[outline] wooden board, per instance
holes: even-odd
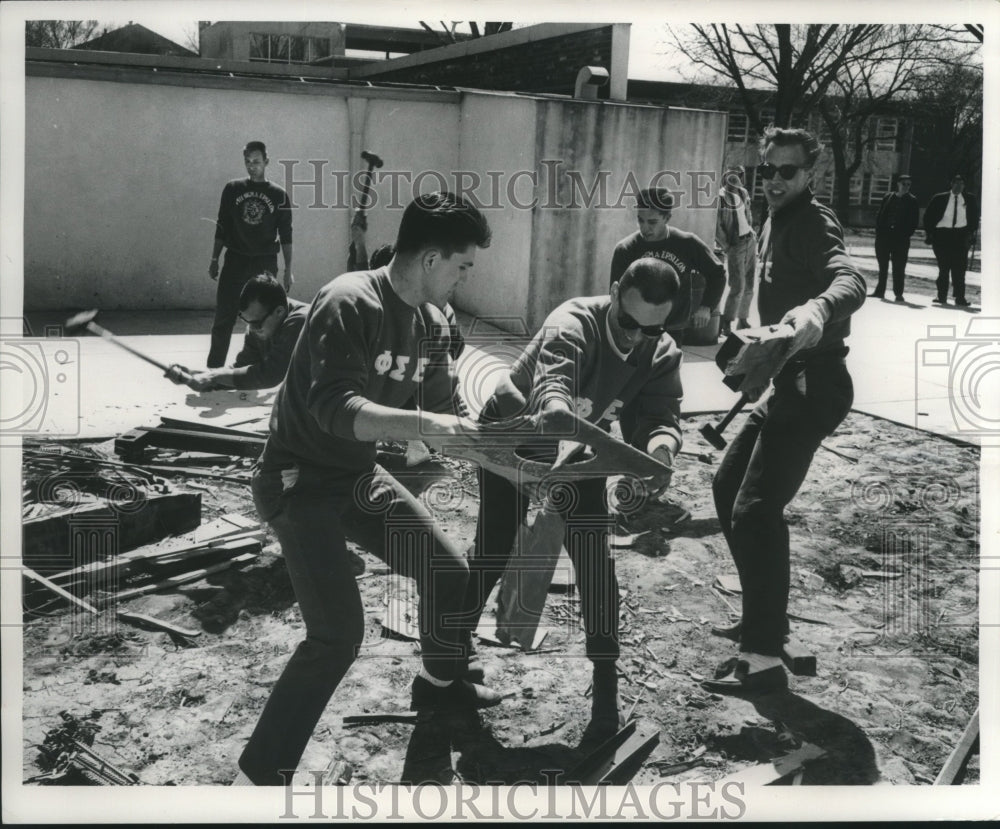
[[[659,731],[653,727],[634,720],[626,725],[619,733],[604,743],[584,759],[580,764],[567,774],[567,781],[585,785],[625,785],[636,775],[659,742]]]
[[[979,723],[979,709],[977,708],[955,748],[952,752],[935,780],[934,785],[960,785],[964,780],[968,763],[972,755],[979,751],[980,728]]]
[[[496,474],[516,483],[546,481],[569,481],[628,474],[642,479],[657,475],[670,477],[672,470],[643,452],[614,438],[610,434],[569,412],[557,410],[542,417],[523,417],[484,426],[474,439],[458,438],[443,444],[445,454],[469,460]],[[529,450],[556,443],[561,440],[571,440],[588,446],[592,452],[581,459],[572,460],[553,471],[551,463],[531,459]]]
[[[776,373],[788,351],[794,332],[790,326],[771,325],[732,332],[716,354],[716,363],[725,375],[724,382],[728,387],[736,391],[765,386]]]
[[[565,530],[565,521],[559,513],[544,508],[537,513],[532,528],[520,527],[514,550],[501,581],[497,607],[497,638],[506,645],[517,643],[524,649],[532,648],[556,565],[560,557]]]

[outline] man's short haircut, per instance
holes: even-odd
[[[655,305],[660,305],[675,300],[680,290],[680,280],[676,270],[666,262],[652,257],[645,257],[632,262],[619,279],[619,296],[622,296],[630,287],[638,290],[644,302]]]
[[[446,258],[474,244],[480,248],[488,247],[491,239],[491,233],[487,220],[477,208],[465,199],[450,192],[435,192],[419,196],[406,207],[402,216],[395,246],[397,254],[415,254],[428,248],[438,248]]]
[[[807,167],[812,168],[818,159],[823,147],[812,134],[803,129],[768,127],[761,138],[759,146],[762,157],[772,143],[777,146],[801,146],[807,157]]]
[[[287,295],[283,286],[269,273],[263,273],[253,277],[245,283],[240,295],[239,308],[241,312],[246,310],[252,302],[257,301],[270,312],[277,307],[287,303]]]
[[[267,156],[266,145],[261,141],[250,141],[245,146],[243,150],[243,154],[246,159],[252,152],[257,151],[261,152],[263,158],[266,160]]]
[[[375,269],[389,264],[395,253],[395,246],[387,243],[376,248],[372,253],[369,260],[369,269]]]
[[[667,190],[663,188],[648,188],[640,191],[637,200],[637,209],[651,209],[663,212],[671,211],[674,203],[672,194]]]

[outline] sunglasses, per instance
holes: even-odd
[[[274,312],[277,309],[273,309],[258,320],[254,320],[248,319],[241,313],[238,315],[240,319],[250,327],[253,328],[260,328]]]
[[[621,328],[625,330],[632,331],[638,329],[646,336],[651,337],[660,337],[666,330],[665,325],[643,326],[626,312],[620,311],[617,318],[618,323]]]
[[[797,175],[800,170],[809,169],[808,167],[791,164],[787,164],[776,166],[769,163],[765,163],[757,166],[757,171],[760,176],[766,180],[770,180],[774,178],[777,173],[783,179],[787,181],[792,179]]]

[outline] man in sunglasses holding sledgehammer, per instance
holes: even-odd
[[[794,332],[781,368],[774,374],[772,391],[754,409],[724,455],[712,485],[718,516],[739,574],[742,591],[742,620],[735,628],[712,631],[740,642],[738,656],[723,663],[705,686],[709,690],[734,693],[777,690],[788,686],[781,656],[787,631],[786,617],[789,588],[789,534],[783,511],[804,481],[817,447],[845,418],[853,402],[853,384],[845,364],[851,315],[865,302],[866,282],[845,250],[842,228],[832,210],[816,201],[810,188],[811,170],[822,150],[815,137],[801,129],[771,129],[761,138],[762,163],[758,168],[769,209],[758,246],[758,308],[762,325],[789,325]],[[750,401],[759,400],[766,389],[743,390]]]

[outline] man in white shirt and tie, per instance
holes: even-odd
[[[951,179],[951,190],[933,196],[925,211],[923,223],[926,241],[932,246],[938,264],[937,295],[932,302],[936,304],[947,304],[948,286],[951,281],[955,305],[966,307],[970,304],[965,297],[965,276],[968,253],[979,224],[980,210],[978,198],[964,192],[964,178],[957,174]]]

